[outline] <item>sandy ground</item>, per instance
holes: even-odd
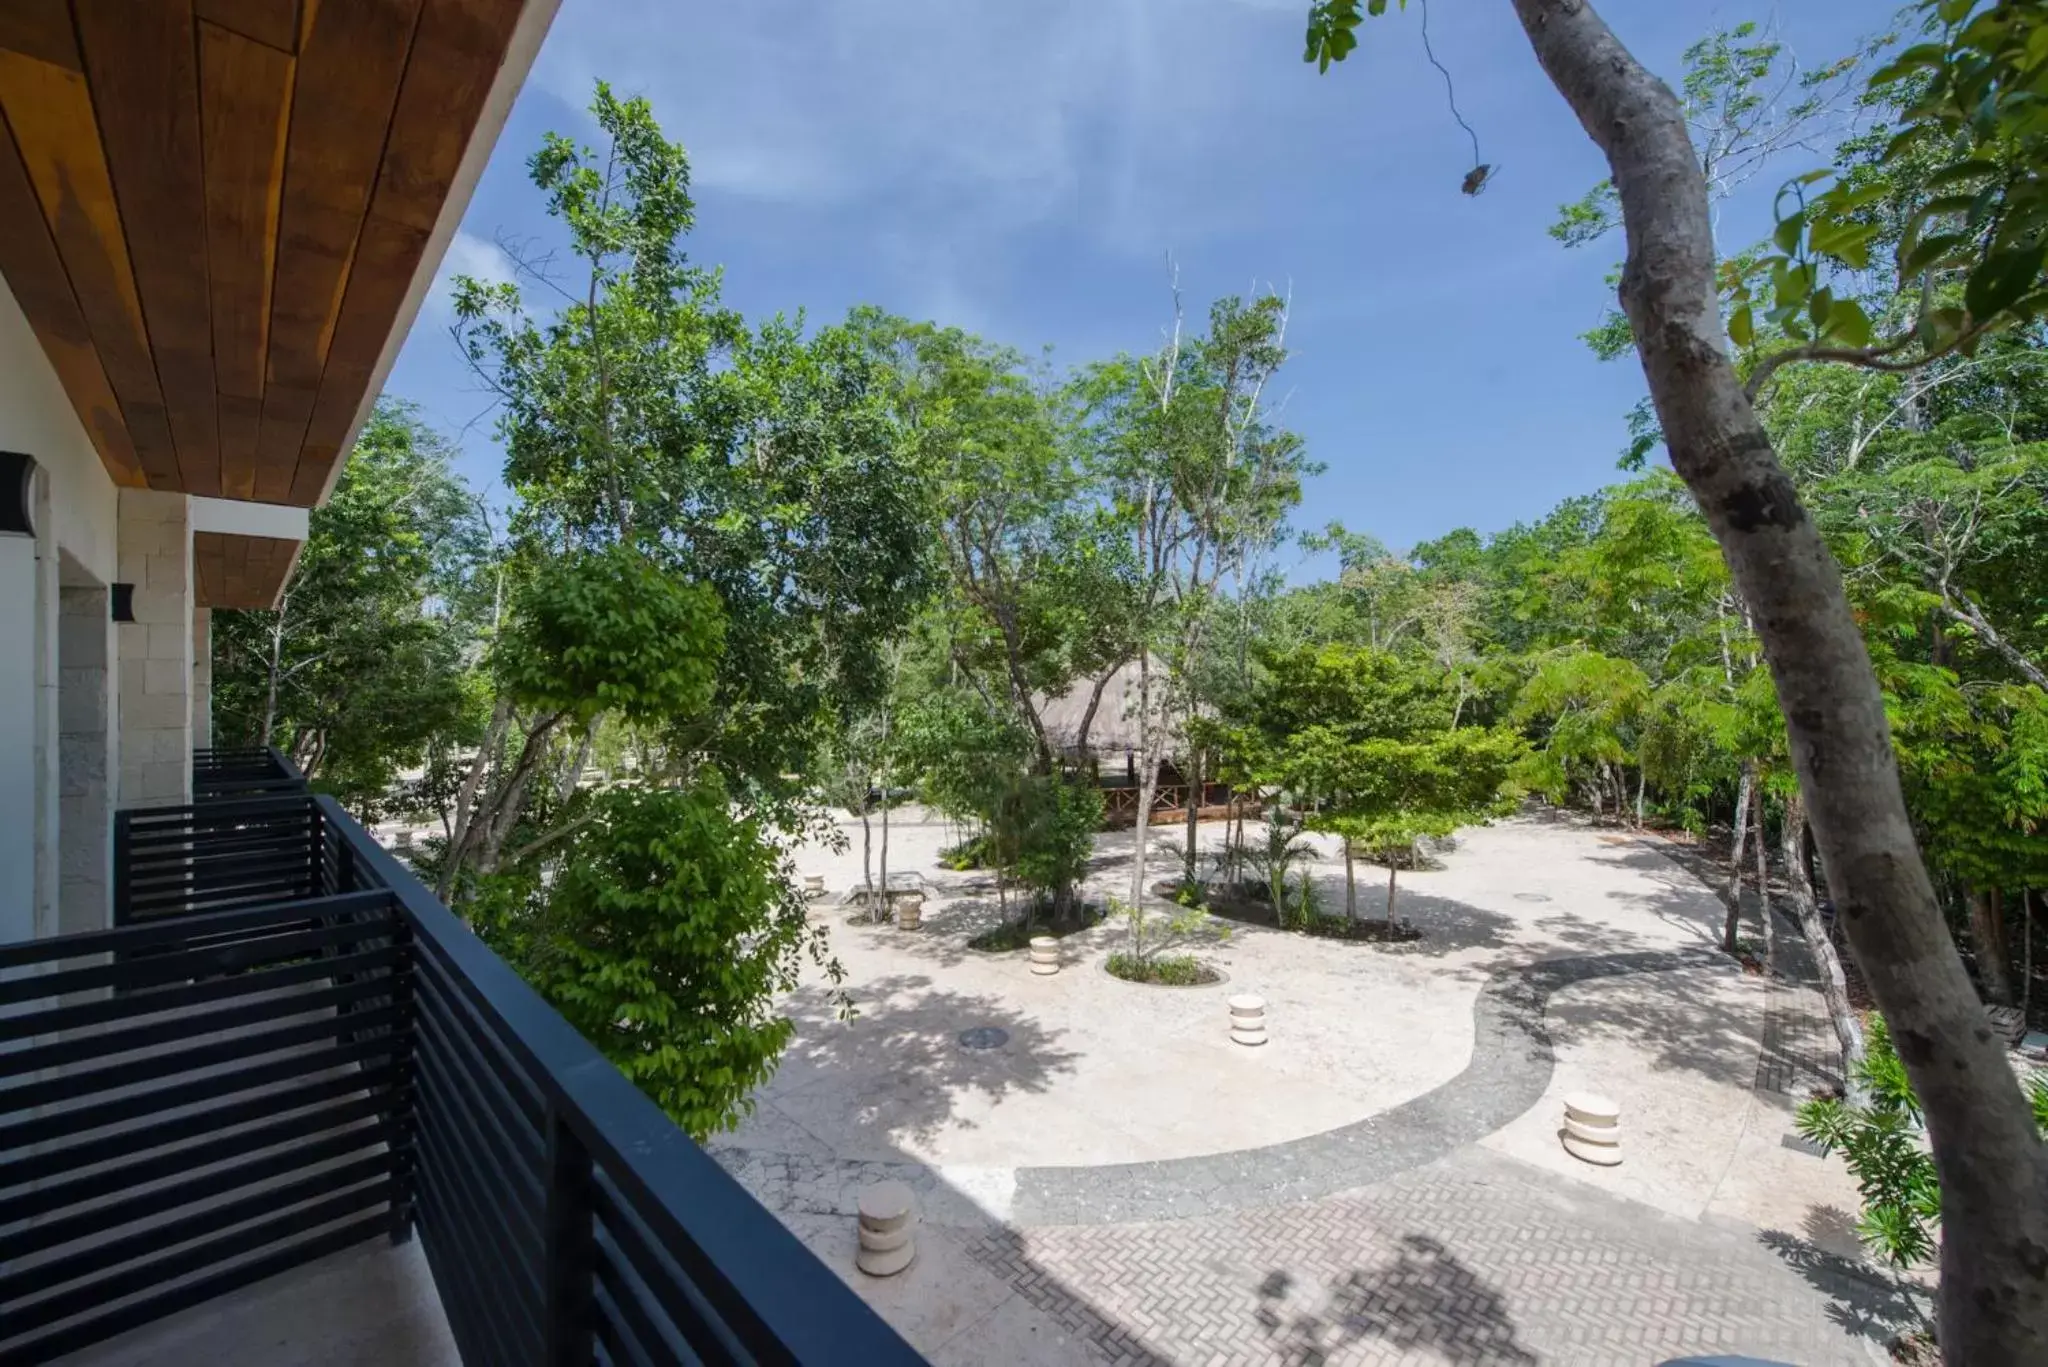
[[[1472,1059],[1474,998],[1490,975],[1519,965],[1575,956],[1695,949],[1715,942],[1720,902],[1646,839],[1561,818],[1525,817],[1463,832],[1420,870],[1401,874],[1396,909],[1425,932],[1419,943],[1390,945],[1339,942],[1237,925],[1188,947],[1228,976],[1223,985],[1173,990],[1113,980],[1100,965],[1127,937],[1113,922],[1063,941],[1063,971],[1048,978],[1029,974],[1024,953],[981,954],[965,941],[999,919],[988,875],[940,870],[935,855],[958,834],[912,807],[892,814],[890,871],[920,875],[929,891],[920,931],[850,924],[841,896],[861,882],[860,823],[845,823],[843,849],[816,842],[796,851],[799,872],[824,876],[829,893],[813,914],[828,925],[858,1017],[839,1021],[822,982],[809,982],[785,1004],[799,1030],[775,1077],[756,1094],[757,1113],[722,1145],[859,1160],[914,1160],[944,1169],[1090,1165],[1234,1152],[1321,1133],[1389,1109],[1454,1079]],[[1782,1147],[1790,1115],[1753,1091],[1765,1004],[1762,981],[1721,963],[1581,983],[1556,993],[1547,1012],[1558,1064],[1543,1102],[1483,1141],[1499,1151],[1680,1215],[1783,1222],[1788,1202],[1825,1224],[1856,1201],[1842,1167]],[[1556,1142],[1563,1095],[1598,1090],[1622,1104],[1629,1157],[1619,1169],[1589,1169]],[[1131,835],[1101,836],[1086,893],[1097,900],[1128,889]],[[1229,1042],[1226,998],[1243,991],[1266,998],[1271,1043],[1253,1050]],[[1343,908],[1342,858],[1331,841],[1315,867],[1326,910]],[[1385,870],[1359,866],[1361,915],[1383,913]],[[1177,867],[1180,827],[1153,834],[1151,865],[1166,877]],[[985,1025],[1008,1032],[1006,1046],[982,1053],[960,1048],[960,1032]],[[1220,847],[1223,827],[1203,826],[1204,846]]]

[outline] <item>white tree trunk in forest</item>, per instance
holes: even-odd
[[[1346,919],[1355,922],[1357,918],[1354,850],[1352,840],[1346,836],[1343,842],[1346,882]]]
[[[1865,1038],[1861,1023],[1849,1000],[1845,975],[1838,953],[1823,924],[1809,870],[1807,848],[1807,826],[1802,802],[1796,793],[1787,799],[1781,845],[1788,889],[1794,912],[1817,968],[1821,990],[1842,1054],[1844,1084],[1852,1098],[1860,1100],[1856,1074],[1865,1052]]]
[[[1141,648],[1139,658],[1138,741],[1139,794],[1134,826],[1134,852],[1131,881],[1130,904],[1135,914],[1143,905],[1147,857],[1146,845],[1150,810],[1156,791],[1156,761],[1152,739],[1149,652]],[[1148,516],[1150,496],[1148,489]]]
[[[1761,785],[1757,784],[1753,793],[1752,808],[1754,826],[1753,839],[1763,943],[1762,960],[1766,979],[1776,973],[1775,930],[1769,885],[1765,803]]]
[[[1608,161],[1627,232],[1627,255],[1620,292],[1671,460],[1702,508],[1754,620],[1787,724],[1792,758],[1843,925],[1921,1101],[1942,1191],[1940,1334],[1946,1360],[1972,1367],[2048,1363],[2048,1151],[1950,938],[1909,824],[1879,687],[1837,567],[1782,468],[1726,352],[1707,187],[1676,95],[1629,54],[1585,0],[1512,0],[1538,60]]]
[[[868,920],[878,920],[874,873],[872,820],[870,808],[864,793],[860,797],[861,806],[860,811],[863,829],[863,860],[864,894],[863,909]]]
[[[1738,951],[1743,860],[1749,825],[1748,816],[1753,784],[1753,766],[1745,761],[1738,784],[1735,815],[1732,829],[1729,877],[1725,897],[1727,908],[1722,947],[1725,952],[1732,954]]]

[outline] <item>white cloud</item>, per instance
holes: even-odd
[[[429,292],[425,307],[435,319],[444,323],[453,318],[453,282],[456,276],[469,276],[490,284],[513,282],[517,271],[509,255],[495,242],[459,229],[451,240]]]

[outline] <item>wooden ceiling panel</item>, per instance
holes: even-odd
[[[374,187],[421,0],[351,0],[319,6],[299,57],[291,111],[269,341],[268,380],[259,439],[258,499],[286,501],[317,396],[369,199]]]
[[[264,609],[275,607],[296,562],[302,544],[295,540],[225,533],[198,532],[194,536],[194,561],[198,587],[197,604],[209,608]]]
[[[256,491],[258,435],[263,403],[275,246],[284,168],[286,123],[294,75],[293,59],[273,47],[211,23],[199,24],[202,141],[206,182],[208,256],[212,302],[212,329],[219,407],[221,489],[226,498],[253,499]]]
[[[120,215],[84,75],[13,52],[0,51],[0,104],[110,382],[118,400],[137,455],[153,487],[177,487],[176,457],[130,262]]]
[[[220,460],[207,255],[205,184],[201,159],[198,71],[190,0],[166,0],[137,6],[132,0],[75,0],[79,37],[105,154],[127,232],[128,250],[175,447],[182,489],[191,494],[219,496]]]
[[[299,0],[196,0],[195,7],[198,17],[220,27],[289,55],[297,50],[300,31]]]
[[[556,0],[0,0],[0,265],[116,481],[173,491],[310,505],[318,501],[430,263],[428,247],[449,229],[450,189],[477,169],[471,146],[516,41],[522,68]]]
[[[116,484],[124,487],[147,487],[147,480],[137,457],[119,406],[55,244],[42,217],[39,201],[10,139],[0,135],[0,223],[8,226],[0,235],[0,271],[13,285],[14,294]]]
[[[0,7],[0,49],[11,51],[73,71],[81,70],[71,17],[66,0],[7,0]]]

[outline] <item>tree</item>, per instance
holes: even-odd
[[[708,771],[683,788],[614,790],[598,798],[595,818],[551,886],[506,906],[503,896],[485,898],[474,919],[479,931],[569,1020],[688,1133],[700,1140],[734,1125],[752,1109],[751,1092],[772,1073],[794,1026],[771,1008],[777,996],[795,987],[806,956],[826,965],[832,982],[844,977],[824,954],[824,929],[807,924],[808,906],[784,867],[786,860],[759,822],[736,815],[718,776]]]
[[[1726,343],[1744,344],[1739,298],[1732,327],[1724,324],[1709,194],[1678,98],[1617,40],[1586,0],[1513,0],[1537,59],[1608,160],[1629,245],[1619,293],[1672,464],[1697,497],[1754,620],[1788,726],[1792,760],[1841,917],[1926,1112],[1950,1235],[1942,1247],[1941,1324],[1945,1351],[1962,1362],[2021,1362],[2048,1359],[2048,1156],[1951,942],[1912,831],[1875,673],[1836,564],[1777,458],[1751,397],[1774,369],[1795,360],[1829,360],[1879,369],[1934,359],[2037,307],[2048,201],[2041,188],[2048,134],[2030,120],[2045,76],[2029,42],[2048,29],[2048,6],[2033,0],[1982,7],[1974,0],[1926,0],[1917,8],[1941,34],[1877,75],[1891,81],[1926,75],[1929,86],[1910,123],[1956,149],[1950,167],[1984,188],[1985,206],[1968,212],[1973,230],[1909,248],[1901,275],[1964,280],[1962,305],[1930,300],[1905,331],[1872,343],[1863,310],[1822,291],[1817,261],[1780,259],[1772,307],[1796,341],[1754,367],[1745,386]],[[1844,190],[1832,213],[1799,215],[1791,245],[1849,265],[1869,238],[1852,220],[1854,190]],[[1368,7],[1383,13],[1385,0],[1318,0],[1310,13],[1309,58],[1342,60]]]
[[[780,317],[756,329],[720,303],[718,274],[690,263],[681,242],[695,222],[685,151],[665,138],[645,100],[621,100],[600,82],[591,107],[602,149],[549,134],[528,169],[564,231],[577,277],[564,279],[546,258],[523,263],[518,284],[458,280],[456,335],[477,374],[500,402],[508,482],[518,497],[510,534],[524,583],[545,581],[555,562],[610,545],[630,546],[661,574],[714,592],[724,635],[712,705],[682,717],[646,720],[657,781],[717,767],[735,798],[785,831],[802,828],[816,814],[804,775],[838,723],[886,689],[885,646],[927,598],[932,580],[926,535],[930,490],[892,411],[889,378],[856,325],[807,330]],[[523,789],[550,763],[574,770],[581,737],[556,737],[553,711],[523,711],[502,692],[458,795],[455,826],[507,831],[529,807]],[[444,881],[476,850],[458,841]],[[529,312],[529,295],[560,305],[550,317]]]
[[[213,616],[214,724],[219,744],[279,745],[316,784],[362,814],[374,815],[386,800],[401,768],[424,762],[430,747],[473,736],[477,721],[462,679],[479,626],[479,582],[489,547],[475,499],[449,465],[449,445],[404,404],[384,398],[364,428],[329,501],[309,514],[309,534],[293,577],[274,611],[219,611]]]
[[[1167,706],[1188,718],[1196,710],[1187,686],[1199,670],[1218,586],[1274,540],[1286,511],[1300,500],[1300,480],[1309,470],[1298,436],[1273,424],[1265,406],[1265,388],[1285,361],[1286,301],[1277,296],[1220,299],[1211,306],[1206,332],[1187,337],[1176,287],[1174,320],[1165,344],[1152,356],[1124,356],[1086,370],[1072,386],[1094,462],[1102,471],[1117,527],[1128,536],[1133,573],[1129,612],[1138,676],[1138,795],[1130,903],[1140,904],[1145,892],[1149,824]],[[1198,800],[1189,802],[1184,864],[1194,870]],[[1179,697],[1169,698],[1168,680],[1153,679],[1154,650],[1161,650],[1179,685]],[[1188,774],[1192,794],[1198,794],[1201,775]]]

